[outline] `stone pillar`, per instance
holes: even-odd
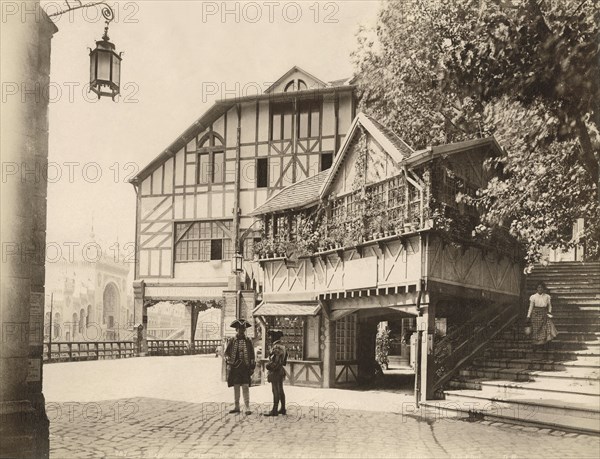
[[[147,308],[145,304],[145,285],[144,281],[134,281],[133,285],[134,295],[134,326],[138,326],[141,325],[141,331],[137,333],[137,351],[139,356],[144,356],[148,353],[147,336],[147,329],[148,325]]]
[[[330,319],[330,316],[324,310],[322,314],[321,337],[320,335],[321,345],[320,344],[323,364],[323,388],[330,388],[335,387],[336,365],[336,322]]]
[[[39,2],[20,2],[2,6],[3,17],[0,29],[0,66],[2,70],[3,101],[0,110],[0,153],[3,175],[0,186],[0,232],[2,251],[0,277],[0,457],[49,457],[49,424],[45,411],[45,401],[42,392],[42,371],[46,228],[47,167],[48,161],[48,96],[50,65],[51,39],[58,29],[39,6]]]

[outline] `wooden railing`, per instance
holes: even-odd
[[[119,341],[99,342],[87,341],[85,342],[53,342],[49,349],[49,343],[44,343],[44,347],[43,358],[45,363],[109,359],[134,357],[135,353],[134,341]]]
[[[434,372],[435,378],[434,391],[438,391],[457,373],[459,369],[472,360],[485,345],[515,321],[519,315],[518,303],[503,308],[502,310],[492,309],[475,317],[434,343]]]
[[[148,340],[148,355],[153,356],[167,356],[193,354],[209,354],[216,353],[217,346],[222,344],[221,340],[195,340],[193,348],[190,350],[189,341],[187,340]]]
[[[69,362],[92,360],[113,359],[133,357],[137,354],[137,345],[132,341],[87,341],[85,342],[53,342],[49,350],[49,343],[44,343],[44,351],[43,355],[44,363]],[[215,354],[218,346],[222,345],[221,340],[195,340],[192,350],[187,340],[148,340],[148,355],[170,356],[196,354]]]

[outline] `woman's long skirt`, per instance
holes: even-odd
[[[550,341],[556,337],[558,333],[551,319],[548,317],[547,308],[543,307],[534,307],[532,313],[531,321],[532,329],[532,343],[535,345],[542,345]]]

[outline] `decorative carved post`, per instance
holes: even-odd
[[[321,332],[320,336],[323,366],[323,388],[330,388],[335,386],[335,367],[336,363],[335,359],[336,355],[336,322],[331,319],[328,306],[323,305]]]
[[[190,332],[188,349],[190,354],[194,354],[195,346],[195,335],[197,327],[197,323],[199,312],[200,306],[196,304],[192,301],[193,302],[185,302],[186,309],[190,308],[189,309],[190,321]]]
[[[433,368],[435,325],[435,301],[432,301],[428,304],[421,306],[421,315],[417,320],[418,329],[421,333],[421,340],[418,344],[420,347],[420,366],[419,370],[420,384],[420,401],[424,401],[433,398],[433,385],[435,382],[435,376],[433,373]]]
[[[137,337],[137,348],[138,356],[145,356],[148,350],[147,341],[147,325],[148,321],[147,314],[147,306],[145,303],[145,285],[144,281],[134,281],[133,285],[134,291],[134,326],[138,328],[141,326],[141,330],[138,330],[136,337]]]

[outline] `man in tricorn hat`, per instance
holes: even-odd
[[[245,414],[251,414],[249,403],[249,388],[251,381],[251,376],[254,370],[256,364],[254,350],[252,342],[246,335],[246,329],[252,326],[245,319],[237,319],[229,325],[237,331],[236,336],[228,343],[225,353],[225,357],[226,361],[229,366],[229,372],[227,380],[228,387],[234,386],[234,398],[235,406],[229,413],[240,413],[240,386],[242,390],[245,407]]]

